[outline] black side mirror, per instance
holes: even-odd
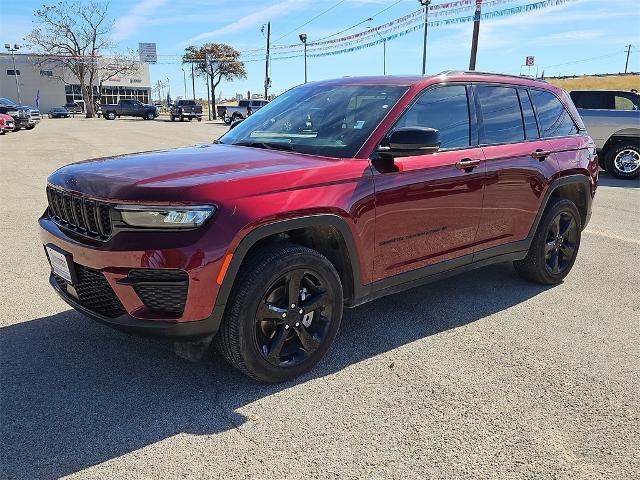
[[[392,132],[388,138],[386,144],[378,149],[378,153],[384,157],[394,157],[423,155],[433,153],[439,150],[441,144],[439,131],[433,128],[417,127],[402,127]]]
[[[242,119],[237,119],[233,121],[232,121],[229,127],[229,130],[232,130],[234,128],[244,120]]]

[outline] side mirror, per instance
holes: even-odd
[[[385,146],[381,146],[377,151],[381,156],[394,157],[422,155],[434,153],[439,150],[441,144],[439,131],[433,128],[417,127],[402,127],[392,132],[387,141]]]
[[[229,130],[231,130],[241,123],[244,120],[242,119],[237,119],[230,123]]]

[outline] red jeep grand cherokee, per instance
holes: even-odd
[[[213,144],[92,160],[63,167],[48,177],[48,208],[40,219],[41,235],[52,269],[50,284],[69,305],[92,318],[124,330],[190,339],[213,339],[228,362],[255,379],[272,383],[289,379],[309,370],[329,348],[339,327],[344,307],[353,307],[372,299],[495,262],[512,261],[523,277],[544,284],[560,283],[573,267],[597,185],[598,164],[594,147],[567,93],[548,84],[524,78],[477,73],[445,72],[437,76],[346,78],[295,87],[229,131]]]

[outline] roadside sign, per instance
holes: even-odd
[[[156,43],[139,43],[139,55],[141,63],[157,63]]]
[[[528,66],[534,66],[534,56],[527,56],[526,58],[525,65]]]

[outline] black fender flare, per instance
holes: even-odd
[[[241,266],[249,250],[259,241],[268,237],[293,230],[317,226],[331,226],[336,228],[342,236],[346,246],[350,261],[352,277],[354,284],[354,289],[357,293],[361,287],[360,258],[350,229],[343,218],[335,214],[316,214],[277,221],[259,226],[245,235],[235,250],[231,261],[225,274],[223,282],[219,289],[212,315],[217,318],[221,318],[234,283]]]

